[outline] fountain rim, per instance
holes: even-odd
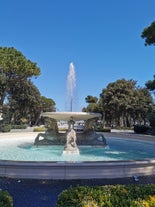
[[[41,116],[46,117],[52,118],[58,121],[64,120],[65,121],[71,121],[69,120],[77,121],[81,121],[81,120],[85,121],[89,119],[96,118],[101,118],[102,115],[100,113],[96,113],[82,112],[43,112],[42,111]]]
[[[155,159],[145,159],[143,160],[137,160],[117,161],[85,162],[75,162],[77,163],[69,162],[41,162],[31,161],[33,162],[25,161],[20,161],[0,160],[0,177],[6,177],[18,179],[33,179],[38,180],[36,179],[57,180],[67,180],[102,179],[112,179],[127,178],[137,176],[137,177],[144,176],[149,176],[154,175],[155,169]]]

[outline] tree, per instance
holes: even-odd
[[[155,95],[155,76],[154,74],[154,79],[152,80],[148,80],[145,84],[148,90],[153,91]]]
[[[150,107],[152,103],[152,99],[147,89],[143,89],[139,88],[136,87],[136,81],[132,80],[128,80],[122,79],[115,82],[108,84],[107,88],[102,90],[102,92],[100,95],[100,103],[101,101],[104,117],[104,119],[109,126],[113,125],[113,124],[120,127],[130,127],[133,123],[137,121],[141,122],[145,122],[146,120],[147,115],[150,109]]]
[[[82,109],[83,112],[90,112],[97,113],[101,113],[102,111],[100,107],[100,105],[98,101],[98,98],[94,96],[88,95],[85,99],[86,103],[88,103],[88,106]]]
[[[143,31],[141,35],[141,37],[145,39],[145,46],[150,45],[155,45],[155,21],[153,22],[152,22],[150,26],[146,27]]]
[[[85,99],[86,103],[97,103],[98,99],[97,97],[92,96],[88,95]]]
[[[14,124],[21,124],[24,119],[27,124],[35,125],[38,123],[42,111],[55,111],[55,103],[53,100],[40,95],[40,93],[38,89],[30,80],[19,81],[13,88],[10,88],[8,101],[9,99],[8,108],[9,108],[8,115],[8,122],[11,123],[12,119]]]
[[[41,96],[39,91],[35,85],[30,81],[32,80],[21,80],[23,81],[19,81],[14,87],[11,87],[8,93],[9,95],[8,100],[9,100],[8,104],[9,110],[9,119],[8,121],[10,124],[12,119],[14,123],[15,124],[21,124],[22,120],[28,120],[26,121],[29,125],[29,123],[36,123],[41,113],[41,106],[42,108],[41,101]]]
[[[40,75],[40,70],[36,63],[32,62],[26,58],[23,54],[14,48],[12,47],[0,47],[0,106],[3,106],[4,101],[6,98],[10,89],[11,88],[15,87],[18,83],[18,82],[23,81],[33,76],[37,77],[38,76]]]
[[[41,98],[42,108],[42,112],[49,112],[56,111],[55,105],[56,105],[54,100],[53,99],[47,98],[43,96]]]

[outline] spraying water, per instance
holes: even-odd
[[[71,112],[73,109],[73,101],[75,93],[76,85],[76,80],[75,69],[73,63],[71,62],[69,66],[69,72],[67,78],[67,93],[69,101],[70,109]]]

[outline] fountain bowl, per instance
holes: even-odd
[[[32,179],[37,179],[66,180],[89,179],[104,179],[123,178],[144,176],[155,175],[155,159],[145,159],[143,160],[133,160],[113,161],[109,161],[75,162],[64,162],[60,161],[56,162],[46,161],[24,161],[4,160],[0,160],[0,176],[3,177],[15,178]],[[5,139],[18,138],[22,139],[22,137],[34,137],[38,134],[34,132],[29,133],[28,131],[24,133],[10,133],[0,134],[0,138]],[[147,140],[146,136],[142,137]],[[132,136],[129,137],[132,139]]]
[[[101,116],[101,114],[100,113],[96,113],[80,112],[44,112],[40,115],[42,116],[51,118],[59,121],[60,120],[70,121],[71,120],[77,121],[84,120],[84,121],[89,119],[96,118],[100,118]]]

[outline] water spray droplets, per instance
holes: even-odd
[[[71,62],[69,66],[69,72],[67,78],[67,93],[69,101],[70,109],[71,112],[73,108],[73,101],[75,93],[76,85],[76,78],[75,69],[73,63]]]

